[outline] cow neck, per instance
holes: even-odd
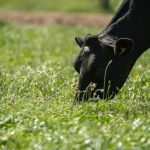
[[[148,37],[149,37],[150,33],[150,20],[148,19],[149,17],[150,11],[149,7],[145,7],[150,5],[150,1],[147,1],[148,5],[143,4],[143,2],[132,0],[134,1],[130,4],[130,8],[129,9],[125,15],[121,17],[116,21],[109,25],[110,26],[105,28],[103,33],[106,32],[106,34],[116,39],[121,38],[131,38],[135,43],[135,48],[140,52],[141,50],[141,53],[148,49],[150,46],[150,41]],[[126,2],[124,5],[124,6],[121,11],[124,12],[125,8],[127,9],[126,3],[130,1],[126,1]],[[144,9],[141,9],[142,8]]]
[[[145,28],[143,31],[140,30],[141,33],[139,33],[138,29],[139,29],[141,25],[135,25],[133,21],[132,22],[132,17],[128,12],[125,16],[121,18],[117,21],[111,25],[110,25],[108,29],[103,31],[101,35],[101,36],[105,37],[105,36],[113,38],[115,40],[119,39],[120,38],[130,38],[135,42],[135,46],[131,56],[130,57],[128,61],[129,65],[130,68],[128,69],[126,74],[129,74],[133,66],[137,60],[141,55],[143,52],[149,48],[148,43],[145,38],[144,45],[143,43],[144,37],[141,37],[141,35],[147,34],[145,33],[142,34],[142,32],[144,32]]]
[[[109,28],[109,26],[115,22],[120,18],[122,17],[128,12],[129,8],[129,2],[131,1],[127,0],[124,0],[121,5],[120,7],[110,22],[106,27],[104,30],[107,30],[105,29]]]
[[[103,37],[105,36],[109,36],[115,39],[116,40],[120,38],[130,38],[135,42],[134,53],[133,51],[133,56],[136,62],[136,60],[140,55],[150,47],[150,42],[148,36],[149,38],[150,33],[147,31],[149,31],[148,26],[150,26],[150,22],[149,24],[145,26],[139,20],[139,24],[134,18],[136,18],[136,16],[132,15],[131,16],[129,11],[125,16],[121,18],[117,21],[111,25],[110,25],[108,29],[103,31]],[[140,20],[140,18],[137,19]]]

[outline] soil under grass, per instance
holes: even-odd
[[[101,28],[103,27],[111,20],[112,16],[112,15],[105,14],[91,13],[71,13],[53,12],[36,12],[10,11],[0,11],[0,20],[5,21],[11,22],[23,25],[49,25],[54,24],[61,25],[80,26],[98,27]]]

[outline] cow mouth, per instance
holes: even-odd
[[[78,101],[86,101],[90,100],[88,101],[95,100],[109,100],[113,99],[118,92],[115,90],[114,91],[110,88],[108,86],[105,90],[100,88],[97,86],[96,87],[92,89],[93,88],[87,88],[87,89],[82,91],[80,90],[76,90],[75,96],[75,100]]]
[[[104,95],[102,90],[98,89],[87,89],[83,91],[77,90],[75,96],[75,100],[78,101],[87,101],[96,100],[105,99]]]

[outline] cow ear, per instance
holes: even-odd
[[[80,46],[78,47],[82,47],[84,43],[83,39],[79,37],[75,37],[75,39],[76,43]]]
[[[132,39],[126,38],[121,38],[117,40],[114,47],[114,51],[115,55],[119,56],[120,55],[124,55],[128,53],[132,53],[132,51],[134,47],[134,41]]]

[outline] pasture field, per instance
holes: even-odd
[[[54,149],[69,150],[73,149],[88,150],[146,150],[150,150],[150,65],[149,61],[150,57],[150,53],[146,52],[138,61],[134,67],[127,82],[119,94],[114,100],[108,101],[102,100],[98,102],[93,101],[81,103],[74,103],[74,93],[77,83],[78,75],[73,68],[73,62],[75,57],[79,50],[74,41],[74,36],[79,35],[83,35],[89,33],[97,33],[100,29],[94,28],[63,26],[21,26],[9,24],[4,22],[0,22],[0,150],[28,150],[32,149],[39,150],[56,150]]]

